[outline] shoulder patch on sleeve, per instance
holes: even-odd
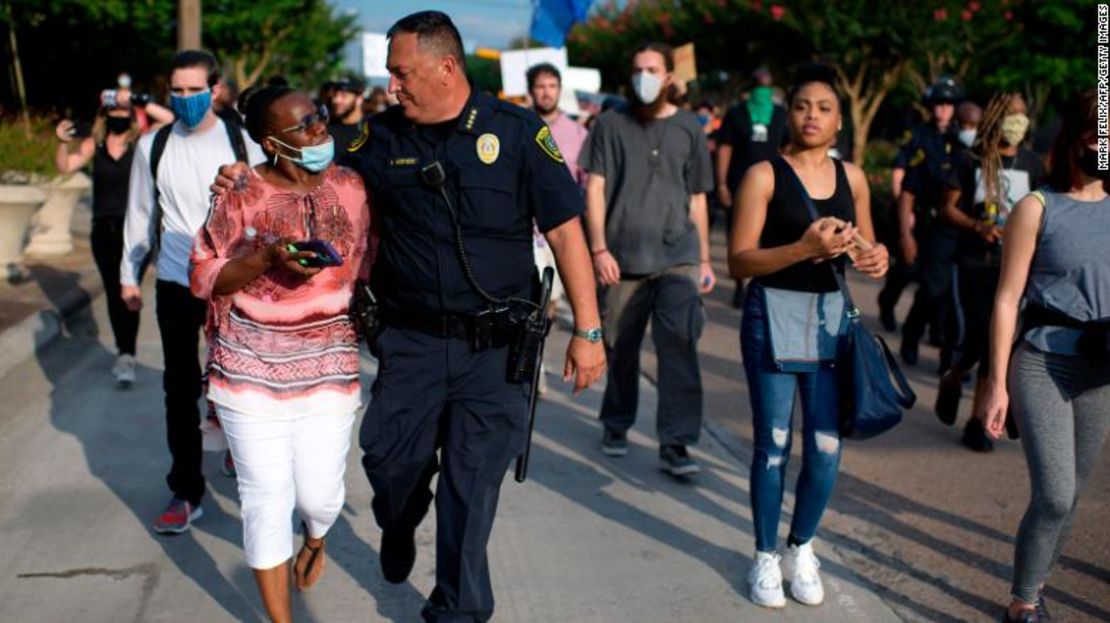
[[[362,125],[360,136],[358,137],[348,146],[347,151],[352,153],[358,151],[365,143],[369,138],[371,133],[369,120],[365,120],[361,125]]]
[[[547,155],[560,164],[564,164],[565,160],[560,151],[554,139],[548,126],[545,125],[540,128],[535,137],[535,141],[539,146]]]

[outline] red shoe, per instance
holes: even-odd
[[[175,497],[166,509],[153,524],[153,530],[160,534],[180,534],[185,532],[190,528],[191,524],[203,516],[203,509],[199,506],[195,507],[187,501]]]

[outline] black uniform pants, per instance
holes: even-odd
[[[432,336],[418,331],[388,327],[375,339],[374,351],[380,365],[371,392],[371,400],[359,432],[363,466],[374,491],[372,507],[378,524],[384,529],[416,525],[425,515],[433,497],[428,487],[437,470],[441,471],[435,493],[437,528],[436,585],[422,612],[426,622],[486,621],[493,615],[494,603],[486,551],[503,479],[511,461],[523,451],[527,422],[527,384],[511,384],[506,381],[507,347],[471,352],[465,340]]]
[[[948,340],[947,335],[955,329],[953,320],[949,319],[952,314],[950,293],[952,268],[954,264],[957,234],[952,228],[935,223],[927,233],[919,237],[919,259],[917,273],[920,284],[903,327],[903,339],[916,343],[923,337],[926,325],[931,325],[936,336],[942,340]]]
[[[649,319],[652,323],[652,334],[658,362],[658,398],[656,428],[659,444],[693,445],[698,441],[701,429],[703,394],[696,346],[704,326],[704,313],[696,282],[699,267],[682,265],[650,277],[635,279],[622,278],[619,284],[606,288],[602,295],[602,318],[609,365],[607,383],[600,415],[601,422],[611,430],[623,433],[633,426],[638,408],[641,345]]]
[[[97,268],[103,283],[111,327],[119,354],[135,355],[136,349],[136,340],[139,327],[140,313],[127,308],[120,295],[120,265],[124,241],[123,236],[124,219],[120,216],[94,219],[90,238],[91,248]]]
[[[193,296],[188,288],[170,281],[158,280],[156,284],[156,314],[161,336],[164,360],[163,384],[165,397],[167,440],[173,464],[167,478],[168,485],[175,496],[186,500],[195,506],[199,504],[205,490],[205,482],[202,472],[202,444],[198,403],[202,390],[202,377],[198,354],[200,334],[206,319],[206,302]]]

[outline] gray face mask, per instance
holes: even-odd
[[[642,71],[633,75],[631,82],[634,90],[639,100],[644,104],[653,104],[658,98],[662,89],[663,83],[662,79],[646,71]]]

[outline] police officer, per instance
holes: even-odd
[[[554,251],[576,320],[563,375],[577,375],[576,392],[594,382],[604,370],[604,357],[591,262],[579,218],[585,206],[548,128],[534,113],[477,92],[467,82],[461,38],[447,14],[426,10],[401,19],[389,31],[389,90],[401,103],[370,119],[366,136],[353,144],[345,164],[361,172],[373,192],[381,239],[372,279],[385,328],[372,345],[380,365],[360,434],[364,467],[375,492],[373,511],[383,531],[380,558],[384,578],[397,584],[407,579],[415,560],[414,532],[434,497],[428,487],[435,472],[440,472],[435,494],[437,526],[436,586],[422,611],[426,621],[486,621],[494,608],[486,551],[501,483],[509,464],[522,450],[526,434],[527,388],[506,381],[508,339],[497,310],[529,298],[535,283],[531,228],[534,220]]]
[[[511,461],[521,453],[526,436],[528,387],[506,380],[512,329],[505,326],[503,309],[525,306],[536,283],[532,249],[533,220],[552,247],[575,319],[574,335],[567,349],[564,380],[574,379],[575,394],[594,383],[604,373],[605,361],[592,265],[579,217],[584,210],[583,200],[546,125],[533,113],[472,90],[466,78],[461,37],[448,15],[428,10],[402,18],[388,31],[390,91],[401,103],[372,118],[340,163],[360,172],[372,194],[371,207],[380,239],[371,279],[385,327],[370,346],[380,364],[360,433],[364,467],[374,490],[373,512],[383,531],[379,558],[384,578],[393,583],[405,582],[415,562],[414,532],[435,499],[437,524],[436,586],[421,612],[426,621],[487,621],[494,607],[486,552],[501,483]],[[221,193],[248,171],[242,166],[223,166],[213,190]],[[439,471],[435,496],[428,488]]]
[[[899,270],[892,270],[879,297],[881,321],[888,330],[895,329],[894,308],[903,289],[914,278],[921,282],[903,328],[901,353],[906,363],[915,364],[918,357],[918,345],[927,324],[933,325],[934,334],[939,336],[943,306],[950,276],[951,257],[954,247],[954,238],[949,227],[939,222],[935,217],[950,166],[951,155],[958,147],[957,124],[953,122],[955,107],[962,99],[962,91],[952,78],[944,77],[926,89],[923,99],[931,115],[928,123],[914,127],[896,155],[892,176],[892,192],[898,204],[899,241],[901,249]]]

